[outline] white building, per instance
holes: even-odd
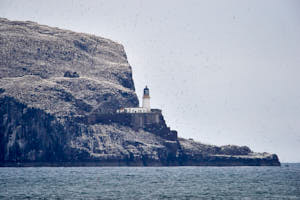
[[[149,113],[151,111],[150,104],[150,95],[148,87],[146,86],[144,89],[143,97],[142,108],[146,109]]]
[[[150,95],[148,87],[146,86],[144,89],[143,96],[142,107],[123,108],[120,109],[115,112],[119,113],[147,113],[151,112],[150,101]]]

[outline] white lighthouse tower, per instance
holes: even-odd
[[[133,107],[121,108],[115,111],[118,113],[151,113],[150,100],[149,88],[146,86],[144,89],[143,94],[142,107]]]
[[[151,111],[150,104],[150,96],[148,87],[146,86],[144,89],[143,97],[142,106],[142,107],[148,111],[149,112]]]

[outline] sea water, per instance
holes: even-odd
[[[292,164],[286,165],[284,164],[280,167],[39,167],[17,168],[0,168],[0,199],[131,199],[221,199],[300,199],[300,164]]]

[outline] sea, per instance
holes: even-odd
[[[149,199],[176,199],[180,200],[197,199],[278,199],[300,199],[300,164],[282,164],[282,167],[48,167],[0,168],[0,199],[104,199],[127,199],[132,200]]]

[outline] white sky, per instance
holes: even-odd
[[[229,144],[246,145],[255,151],[277,153],[282,162],[300,162],[300,1],[294,0],[257,0],[241,1],[237,0],[221,1],[176,1],[172,0],[158,1],[149,1],[133,0],[129,1],[103,0],[53,0],[49,1],[39,0],[0,0],[0,16],[13,20],[29,20],[44,24],[93,34],[111,39],[124,44],[128,59],[133,68],[135,86],[140,99],[145,85],[149,85],[152,107],[162,108],[167,123],[172,129],[176,129],[181,137],[190,138],[206,143],[220,145]]]

